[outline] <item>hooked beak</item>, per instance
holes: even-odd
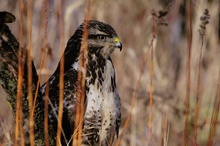
[[[122,44],[119,39],[118,37],[115,37],[114,41],[115,43],[115,47],[120,49],[121,52],[122,49]]]

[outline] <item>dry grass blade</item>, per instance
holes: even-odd
[[[49,139],[48,124],[48,117],[47,119],[48,115],[48,110],[49,96],[49,82],[46,83],[45,99],[45,104],[44,113],[44,117],[47,117],[45,118],[44,119],[44,130],[45,144],[47,146],[49,146]]]
[[[155,19],[156,19],[155,15],[152,15],[152,39],[150,47],[150,90],[149,94],[150,100],[149,118],[148,126],[149,130],[148,139],[148,144],[150,145],[152,137],[152,114],[153,108],[152,110],[153,106],[153,59],[154,45],[154,41],[156,37],[156,26]]]
[[[59,103],[58,120],[57,135],[56,144],[57,146],[60,145],[61,131],[62,123],[63,107],[64,90],[64,56],[62,56],[60,62],[60,67],[59,84]],[[63,9],[62,0],[59,0],[58,3],[58,9],[59,21],[60,37],[60,45],[61,53],[59,54],[62,54],[64,50],[64,34],[63,17],[63,12],[62,14]]]
[[[43,2],[45,5],[44,18],[45,22],[44,35],[44,39],[42,53],[40,61],[39,72],[38,80],[37,82],[35,96],[34,95],[33,110],[34,108],[35,109],[37,99],[38,93],[40,87],[41,73],[43,66],[45,58],[45,51],[46,53],[48,48],[47,45],[47,32],[46,34],[47,30],[48,21],[47,10],[47,0],[44,0]],[[34,114],[34,109],[32,112],[32,114]]]
[[[81,44],[79,60],[79,66],[78,77],[77,96],[77,103],[76,118],[75,125],[74,129],[75,129],[74,133],[76,133],[76,134],[73,141],[74,141],[72,145],[81,146],[81,142],[83,123],[84,110],[85,90],[85,83],[86,76],[87,62],[88,46],[87,42],[88,34],[88,29],[89,13],[90,9],[89,8],[90,4],[88,0],[86,1],[85,12],[85,19],[83,29],[83,34]]]
[[[201,45],[199,58],[198,69],[198,76],[197,74],[198,78],[197,81],[196,98],[195,114],[194,127],[194,146],[198,145],[197,144],[197,123],[198,119],[199,105],[199,97],[200,81],[200,74],[201,70],[202,54],[202,50],[204,42],[204,38],[206,31],[206,26],[209,22],[210,17],[208,9],[205,9],[204,13],[200,18],[201,22],[199,31],[200,33],[201,41]]]
[[[201,65],[202,49],[203,45],[203,41],[202,39],[202,44],[201,46],[199,59],[198,70],[198,74],[197,78],[198,77],[197,81],[196,96],[196,101],[195,112],[194,127],[194,146],[198,145],[197,144],[196,140],[197,138],[197,123],[198,119],[199,105],[199,95],[200,83],[200,79]]]
[[[186,91],[185,108],[185,121],[184,138],[184,145],[187,146],[188,144],[188,119],[190,104],[189,100],[190,94],[190,70],[191,54],[192,38],[192,14],[193,16],[192,11],[192,2],[193,4],[192,0],[190,0],[189,3],[188,12],[189,16],[188,31],[188,46],[187,61],[186,84]]]
[[[162,122],[162,133],[161,146],[167,146],[168,140],[168,120],[166,115],[163,115]]]
[[[48,127],[49,129],[48,124],[48,118],[46,118],[50,116],[48,116],[48,112],[49,96],[49,83],[48,80],[46,84],[45,97],[44,114],[44,129],[45,145],[48,146],[49,146],[49,136]],[[47,45],[47,35],[48,19],[47,9],[48,1],[46,0],[43,1],[44,5],[44,11],[45,9],[44,16],[45,23],[44,36],[44,47],[41,61],[41,65],[42,65],[44,55],[48,48]],[[45,59],[45,63],[47,64],[47,56]],[[35,91],[38,91],[38,86],[39,86],[37,83],[37,90]],[[40,72],[42,68],[42,67],[43,66],[40,66]],[[37,80],[40,81],[40,78]],[[48,76],[48,72],[46,75]],[[35,97],[37,97],[36,94]]]
[[[216,97],[217,96],[215,101],[213,110],[212,115],[212,117],[210,125],[209,138],[207,144],[207,146],[209,146],[213,145],[213,140],[216,130],[216,126],[218,119],[220,104],[220,83],[219,85],[220,79],[220,70],[219,68],[218,82],[218,86],[217,93]]]
[[[32,65],[31,48],[32,48],[31,43],[32,26],[32,0],[29,0],[27,3],[27,51],[28,59],[27,63],[28,69],[28,92],[29,114],[29,125],[30,141],[30,145],[33,146],[34,146],[34,115],[32,111],[34,110],[33,108],[33,104],[32,81]]]
[[[21,105],[22,99],[22,86],[23,82],[22,81],[23,77],[23,73],[24,65],[22,61],[23,53],[21,45],[19,45],[18,58],[18,76],[17,93],[17,97],[16,110],[17,108],[16,114],[16,118],[15,135],[15,141],[14,145],[16,146],[18,143],[19,130],[20,130],[21,144],[23,146],[24,146],[24,135],[23,130],[22,113],[22,103]],[[19,29],[19,42],[22,42],[23,38],[23,11],[24,7],[23,2],[22,0],[19,1],[20,16],[21,22],[20,20]]]
[[[44,117],[48,117],[48,110],[49,96],[49,84],[47,81],[46,85],[45,100],[44,115]],[[48,146],[49,146],[49,139],[48,124],[48,118],[44,118],[44,131],[45,145]]]

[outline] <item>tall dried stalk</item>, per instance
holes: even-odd
[[[48,128],[49,130],[48,123],[48,112],[49,98],[49,83],[47,80],[46,84],[45,97],[45,101],[44,114],[44,118],[45,116],[44,121],[44,134],[45,142],[45,146],[49,146],[49,133]]]
[[[30,141],[30,145],[33,146],[34,146],[34,115],[32,111],[33,110],[33,104],[32,81],[32,65],[31,48],[32,50],[31,42],[32,26],[32,0],[28,0],[27,5],[27,52],[28,58],[27,62],[28,70],[28,95],[29,111],[29,125]]]
[[[218,121],[218,118],[220,106],[220,83],[219,85],[220,81],[220,70],[219,68],[218,82],[218,86],[217,93],[214,105],[212,114],[212,118],[210,124],[209,138],[207,144],[207,146],[209,146],[213,145],[213,139],[215,134],[217,121]]]
[[[193,16],[192,9],[192,0],[190,0],[189,3],[189,7],[188,12],[189,16],[188,31],[188,41],[187,58],[187,69],[186,74],[187,72],[186,77],[186,91],[185,108],[185,121],[184,138],[184,145],[187,146],[188,144],[188,119],[190,104],[189,98],[190,96],[190,70],[191,54],[192,38],[192,14]]]
[[[162,120],[162,133],[161,146],[166,146],[167,144],[167,137],[168,133],[167,135],[168,131],[167,133],[168,129],[168,123],[167,116],[165,115],[163,115]]]
[[[218,83],[217,93],[213,109],[211,121],[210,126],[210,130],[209,137],[207,145],[212,145],[213,143],[213,139],[216,129],[216,125],[218,117],[220,104],[220,86]],[[203,14],[200,18],[201,21],[200,28],[199,30],[202,41],[201,50],[202,51],[203,44],[205,33],[206,35],[206,26],[209,22],[210,17],[209,12],[208,8],[207,10],[206,8]],[[219,73],[218,82],[220,82],[220,70],[219,68]],[[201,58],[201,53],[200,56]]]
[[[75,125],[74,130],[75,128],[74,135],[75,133],[74,138],[72,145],[75,146],[81,146],[81,142],[83,123],[84,109],[85,91],[85,87],[86,81],[85,82],[86,77],[87,65],[88,45],[87,43],[88,33],[88,24],[89,20],[90,4],[88,0],[86,0],[85,13],[85,19],[83,29],[83,34],[81,44],[79,60],[78,77],[78,81],[77,79],[78,84],[77,89],[77,105],[76,116]]]
[[[20,129],[21,145],[24,146],[24,138],[22,116],[22,103],[21,105],[22,99],[22,87],[23,81],[22,83],[24,69],[24,65],[22,59],[23,55],[23,51],[21,45],[21,44],[23,40],[23,15],[24,7],[23,0],[20,0],[19,3],[20,20],[19,29],[19,41],[20,43],[18,53],[18,76],[17,93],[16,112],[16,118],[15,135],[15,141],[14,145],[16,146],[18,145],[18,141],[19,131]]]
[[[47,81],[46,84],[45,96],[44,113],[44,134],[45,142],[45,146],[49,146],[49,136],[48,127],[49,129],[48,124],[48,112],[49,96],[49,81]],[[47,10],[48,0],[45,0],[43,1],[44,5],[44,12],[45,10],[44,15],[45,24],[44,35],[44,46],[41,63],[42,64],[44,56],[45,56],[45,52],[49,50],[46,49],[48,49],[47,44],[47,33],[48,21],[48,17]],[[47,65],[48,60],[47,59],[48,57],[45,58],[45,62]],[[39,84],[37,86],[37,90],[35,91],[38,91],[38,88]],[[48,73],[46,73],[46,76],[48,76]],[[42,65],[40,68],[41,71],[42,67]],[[40,83],[40,78],[38,80]],[[36,94],[35,96],[37,97]]]
[[[45,146],[49,146],[49,133],[48,128],[49,130],[48,121],[48,112],[49,98],[49,81],[46,82],[45,98],[44,113],[44,134],[45,142]],[[47,62],[46,58],[45,61],[46,62]]]
[[[152,119],[153,103],[153,57],[154,45],[154,41],[156,37],[156,26],[155,19],[156,19],[154,15],[153,14],[152,21],[152,39],[150,47],[150,90],[149,94],[150,100],[149,118],[148,125],[149,130],[148,139],[148,144],[150,145],[152,137]]]
[[[60,67],[59,84],[59,103],[58,120],[57,135],[56,144],[57,146],[60,145],[61,131],[62,123],[63,107],[64,90],[64,56],[62,56],[60,60]],[[62,2],[62,0],[58,0],[58,9],[59,21],[60,37],[60,45],[61,53],[59,54],[62,54],[64,50],[64,36],[63,15],[62,10],[63,12],[62,5],[63,7]]]
[[[197,144],[197,124],[198,120],[199,104],[199,96],[200,80],[201,64],[202,54],[202,50],[204,41],[204,37],[206,32],[206,26],[209,22],[210,17],[208,9],[205,9],[204,13],[203,14],[200,18],[201,22],[199,32],[200,32],[201,42],[200,54],[199,56],[198,73],[197,85],[196,94],[196,103],[195,112],[194,129],[194,146],[198,145]]]
[[[48,0],[44,0],[43,2],[44,8],[44,17],[43,19],[45,20],[44,31],[44,37],[43,48],[41,57],[40,62],[39,71],[38,75],[39,74],[37,83],[36,88],[35,97],[34,95],[33,109],[36,109],[35,108],[37,99],[38,93],[40,86],[41,73],[43,66],[45,58],[45,53],[47,50],[47,33],[48,21],[47,6]],[[34,114],[34,110],[33,110],[33,114]]]
[[[200,84],[200,80],[201,64],[202,51],[203,43],[203,38],[202,40],[202,44],[200,50],[199,61],[198,68],[197,81],[196,96],[196,102],[195,111],[194,126],[194,146],[197,146],[197,139],[196,141],[197,137],[197,124],[198,120],[199,104],[199,94]]]

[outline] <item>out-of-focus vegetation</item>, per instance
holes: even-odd
[[[193,37],[191,55],[191,84],[189,118],[188,127],[189,141],[189,145],[193,145],[193,138],[195,107],[199,57],[202,41],[199,31],[201,22],[200,18],[207,7],[211,17],[210,22],[206,27],[206,34],[204,38],[201,63],[200,89],[199,92],[199,115],[197,125],[197,141],[198,145],[206,145],[209,138],[210,124],[214,106],[218,99],[217,88],[219,83],[218,78],[220,64],[219,60],[220,56],[220,7],[219,0],[193,1],[193,10],[192,14],[188,13],[189,2],[185,0],[180,1],[170,0],[122,0],[118,1],[106,0],[95,0],[91,3],[90,16],[91,19],[97,19],[107,23],[114,27],[123,44],[123,52],[115,51],[112,56],[116,71],[117,84],[121,98],[122,110],[122,120],[120,132],[122,131],[125,121],[128,115],[132,99],[135,89],[152,35],[152,8],[156,11],[161,10],[167,10],[168,14],[165,18],[169,25],[158,27],[155,43],[153,61],[153,121],[152,145],[161,145],[162,141],[163,126],[166,130],[167,145],[184,145],[184,139],[185,107],[187,66],[188,24],[189,14],[193,17],[192,25]],[[149,93],[150,77],[149,59],[148,59],[138,92],[138,96],[133,110],[131,120],[128,127],[125,132],[120,145],[142,146],[148,144]],[[44,64],[44,67],[41,73],[41,83],[47,80],[46,75],[48,68],[51,75],[56,67],[60,57],[59,39],[60,39],[57,1],[53,0],[49,0],[47,7],[48,18],[47,39],[47,44],[51,50],[48,64]],[[36,68],[39,68],[44,39],[45,22],[44,18],[45,12],[43,0],[33,0],[32,13],[32,54]],[[65,0],[63,3],[63,14],[65,43],[66,43],[78,25],[82,23],[85,15],[85,0]],[[0,144],[7,145],[13,143],[14,123],[14,119],[10,108],[6,101],[6,93],[0,88]],[[18,0],[0,0],[0,11],[6,11],[10,12],[16,16],[16,21],[8,26],[17,39],[19,35],[19,27],[20,17]],[[218,118],[213,145],[220,145],[220,118]],[[26,16],[27,5],[25,5],[23,16],[24,22],[23,21],[24,36],[22,46],[25,47],[27,43],[26,34]]]

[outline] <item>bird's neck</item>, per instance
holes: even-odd
[[[87,70],[87,74],[88,84],[98,85],[97,86],[97,88],[99,88],[103,87],[103,84],[105,80],[108,80],[115,77],[114,70],[114,68],[110,57],[106,58],[102,57],[101,55],[99,56],[93,54],[88,56]],[[115,83],[111,83],[116,81],[111,81],[110,80],[110,85],[114,84],[115,86]],[[113,91],[113,89],[110,90]]]

